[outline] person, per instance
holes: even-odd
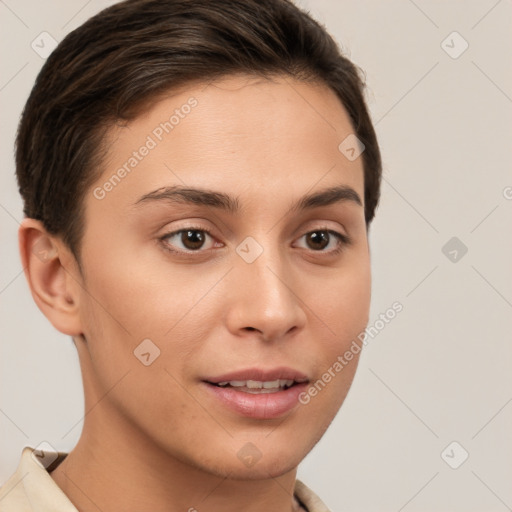
[[[381,170],[379,147],[365,101],[363,73],[343,53],[324,27],[290,0],[130,0],[108,7],[65,37],[45,62],[23,111],[16,142],[16,172],[25,215],[19,230],[19,247],[26,278],[36,304],[56,329],[72,338],[78,352],[84,388],[85,412],[80,440],[68,454],[48,445],[24,447],[18,469],[0,490],[0,511],[211,511],[327,511],[327,507],[307,485],[296,478],[298,465],[321,438],[342,405],[354,377],[361,348],[356,342],[368,323],[371,289],[368,231],[379,201]],[[352,354],[342,365],[340,354]]]

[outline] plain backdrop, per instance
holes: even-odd
[[[351,392],[329,430],[300,466],[298,477],[313,489],[333,511],[420,511],[485,512],[512,510],[512,381],[511,376],[512,288],[512,142],[512,1],[302,0],[298,2],[328,28],[350,58],[366,72],[368,100],[381,147],[384,169],[381,204],[371,230],[373,289],[370,325],[397,300],[404,309],[365,346]],[[59,42],[67,33],[112,2],[96,0],[4,0],[0,2],[1,63],[0,96],[1,107],[0,266],[1,335],[0,358],[0,484],[15,470],[23,447],[47,441],[64,452],[73,448],[79,436],[83,418],[83,397],[77,355],[70,338],[55,331],[34,304],[23,275],[17,248],[17,227],[23,215],[14,175],[13,144],[18,118],[45,57],[33,49],[32,42],[50,36]]]

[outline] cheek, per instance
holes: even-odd
[[[215,312],[208,308],[212,299],[201,300],[223,274],[211,273],[201,276],[196,272],[181,270],[175,266],[148,264],[146,260],[129,251],[116,251],[112,243],[109,248],[105,243],[101,258],[89,255],[85,286],[82,296],[81,309],[85,336],[88,341],[89,351],[103,386],[108,388],[126,371],[137,372],[141,369],[147,370],[143,382],[167,381],[172,380],[163,368],[180,375],[183,368],[200,346],[208,332],[207,326],[216,319]],[[156,355],[155,362],[146,368],[137,356],[142,346],[149,348],[150,360]],[[153,369],[161,367],[158,373]]]
[[[153,336],[160,338],[176,324],[187,312],[187,308],[197,300],[208,284],[179,269],[149,264],[142,258],[128,251],[123,252],[105,249],[101,261],[94,260],[87,272],[91,277],[87,281],[86,302],[93,302],[92,307],[103,320],[103,325],[111,326],[113,330],[123,333],[134,341]]]
[[[321,308],[318,312],[319,317],[324,319],[334,341],[333,345],[339,350],[347,343],[359,335],[365,328],[368,322],[371,296],[371,276],[369,258],[365,252],[359,255],[355,254],[344,268],[340,270],[339,279],[334,279],[324,295],[316,294],[317,299],[316,304],[321,304]]]
[[[316,293],[315,308],[314,312],[322,321],[324,334],[315,347],[318,355],[318,364],[316,368],[316,378],[320,381],[312,392],[311,401],[315,401],[318,407],[331,410],[334,414],[343,401],[349,389],[356,371],[362,347],[362,335],[368,323],[371,294],[371,277],[369,259],[363,253],[356,261],[354,265],[346,266],[351,269],[340,273],[339,279],[335,280],[323,295]]]

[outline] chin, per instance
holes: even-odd
[[[279,477],[295,469],[308,452],[302,445],[299,450],[296,439],[284,449],[280,449],[267,441],[263,447],[264,442],[259,443],[261,450],[257,448],[259,441],[255,440],[254,443],[249,441],[241,447],[238,445],[207,456],[200,456],[196,458],[194,465],[203,471],[221,478],[228,478],[234,480],[259,480]]]
[[[243,468],[238,465],[229,472],[230,467],[224,476],[228,477],[233,480],[259,480],[279,477],[296,469],[300,462],[299,458],[295,464],[289,459],[285,461],[276,459],[265,461],[262,459],[252,466]]]

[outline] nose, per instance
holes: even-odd
[[[249,332],[257,331],[265,341],[279,340],[284,338],[292,333],[297,334],[304,326],[306,322],[306,306],[301,294],[298,270],[294,271],[283,254],[279,254],[279,248],[271,250],[267,247],[255,261],[249,263],[242,258],[236,257],[235,267],[231,273],[229,283],[227,311],[227,328],[234,334],[238,336],[247,336]]]

